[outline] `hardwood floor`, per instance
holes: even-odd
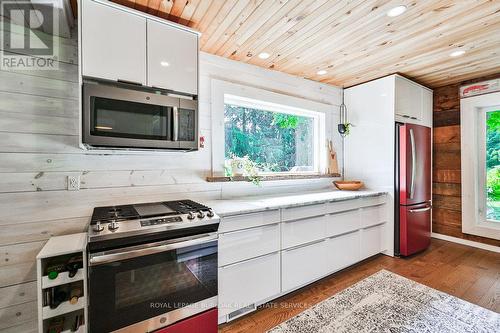
[[[262,306],[253,313],[219,327],[219,333],[250,332],[254,333],[263,332],[294,316],[317,303],[327,298],[372,274],[382,269],[388,270],[428,286],[500,313],[500,254],[445,241],[433,239],[430,248],[422,253],[406,259],[394,258],[383,255],[378,255],[347,269],[336,273],[317,282]]]

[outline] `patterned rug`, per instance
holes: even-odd
[[[462,332],[478,333],[483,332],[500,332],[500,315],[496,313],[400,276],[385,270],[382,270],[363,280],[268,331],[270,333],[318,333],[389,332],[393,333],[400,332],[416,333],[427,332],[451,333]]]

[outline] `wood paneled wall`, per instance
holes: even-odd
[[[108,153],[81,150],[78,146],[79,110],[78,91],[78,59],[77,40],[54,37],[61,50],[59,70],[23,71],[0,71],[0,317],[0,333],[36,332],[36,275],[35,256],[50,236],[86,231],[92,210],[95,206],[187,198],[206,200],[225,196],[297,191],[325,187],[332,179],[267,182],[260,187],[247,183],[207,183],[204,178],[211,173],[211,77],[236,82],[329,104],[340,105],[340,90],[335,87],[206,54],[201,55],[200,82],[200,129],[206,140],[205,148],[191,153],[166,152]],[[66,191],[67,176],[81,176],[81,191]]]
[[[462,233],[461,216],[461,145],[460,122],[460,106],[459,87],[464,84],[472,83],[500,77],[500,73],[493,75],[434,89],[433,132],[433,219],[432,230],[436,233],[497,246],[500,246],[500,241],[492,239]]]

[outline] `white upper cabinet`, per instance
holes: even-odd
[[[416,120],[422,119],[423,104],[422,103],[422,92],[423,88],[416,84],[408,80],[398,76],[396,76],[395,89],[395,94],[396,100],[395,111],[396,115],[401,116],[405,118],[410,118]]]
[[[395,74],[395,116],[397,121],[419,124],[430,127],[432,126],[433,94],[432,90],[418,84]]]
[[[146,85],[146,18],[96,2],[87,0],[80,2],[83,4],[82,11],[82,72],[84,76],[106,79],[115,81],[120,80]]]
[[[150,86],[177,91],[197,95],[198,76],[197,72],[198,62],[198,38],[197,34],[151,20],[147,20],[147,36],[148,41],[147,45],[148,55],[148,86]]]

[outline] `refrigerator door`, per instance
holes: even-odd
[[[425,250],[430,245],[431,235],[431,207],[430,202],[418,205],[410,206],[400,206],[400,254],[406,256]]]
[[[400,205],[407,206],[431,201],[431,129],[427,127],[413,124],[405,124],[399,127],[399,185]]]

